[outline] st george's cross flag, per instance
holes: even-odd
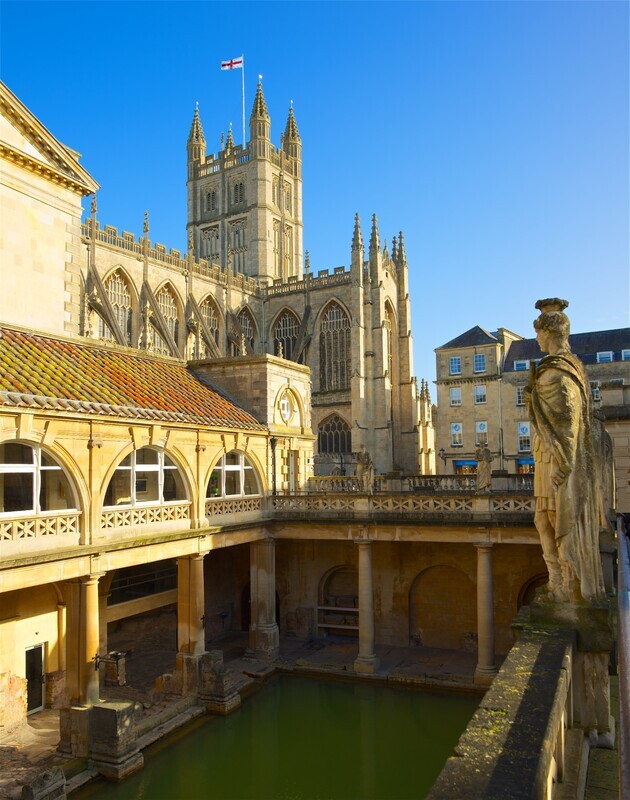
[[[243,69],[243,56],[221,62],[221,70]]]

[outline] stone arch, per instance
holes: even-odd
[[[409,605],[410,644],[435,648],[450,649],[461,649],[472,651],[476,649],[477,613],[476,586],[466,573],[459,569],[448,565],[435,565],[424,570],[416,576],[410,588]]]
[[[227,452],[221,451],[206,474],[204,494],[205,499],[241,496],[260,496],[264,494],[265,484],[259,462],[250,454],[238,449],[234,449]],[[225,467],[227,463],[228,457],[234,455],[243,459],[242,469],[232,471],[239,474],[240,489],[238,493],[226,492],[225,473]],[[257,491],[247,491],[246,474],[247,469],[252,469]]]
[[[343,564],[332,567],[323,574],[320,580],[318,588],[318,601],[320,606],[358,607],[358,571],[355,565],[349,564]]]
[[[539,573],[529,578],[521,587],[518,593],[517,606],[517,612],[523,605],[528,605],[533,601],[537,590],[548,583],[549,577],[547,573]]]
[[[298,338],[301,322],[299,316],[290,308],[284,306],[275,316],[270,326],[270,339],[273,349],[273,354],[279,356],[279,344],[282,343],[282,357],[288,360],[295,360],[293,357]],[[303,352],[298,363],[305,363]]]
[[[248,331],[244,330],[244,332],[253,352],[256,352],[258,343],[260,342],[260,334],[255,316],[247,304],[244,304],[233,314],[239,322],[242,328],[244,328],[243,317],[249,322],[251,336],[248,336]],[[241,354],[236,345],[232,344],[232,355],[237,356]]]
[[[209,329],[213,335],[217,346],[221,347],[221,339],[224,322],[222,313],[216,299],[211,293],[207,293],[198,303],[199,309]],[[204,313],[204,307],[211,309],[212,313],[216,319],[216,329],[208,322],[212,320],[209,314],[207,319]]]
[[[329,415],[319,423],[317,432],[318,436],[317,449],[317,453],[337,453],[352,454],[352,436],[350,424],[339,414],[336,412]]]

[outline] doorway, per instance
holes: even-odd
[[[25,674],[27,682],[27,714],[44,709],[45,703],[45,671],[44,644],[40,644],[27,648],[25,652]]]

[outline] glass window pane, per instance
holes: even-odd
[[[125,467],[131,467],[132,461],[132,455],[130,452],[121,462],[118,468]]]
[[[105,493],[104,506],[110,506],[127,505],[131,504],[131,471],[126,469],[120,470],[118,468],[112,477]]]
[[[60,465],[53,458],[42,451],[41,454],[41,464],[42,468],[55,468],[60,469]]]
[[[240,454],[236,452],[231,452],[224,457],[226,465],[240,465]]]
[[[140,503],[153,502],[160,502],[159,487],[159,473],[155,471],[137,470],[136,475],[135,487],[136,491],[136,502]]]
[[[171,468],[177,468],[175,462],[166,454],[164,454],[164,467]]]
[[[186,496],[184,485],[181,476],[177,470],[170,470],[164,473],[163,498],[165,502],[185,500]]]
[[[231,471],[225,473],[225,496],[234,495],[240,495],[240,471]]]
[[[221,492],[221,477],[222,471],[215,468],[211,474],[208,484],[206,492],[206,497],[216,497],[220,496]]]
[[[34,511],[33,504],[33,496],[34,474],[28,473],[5,473],[0,475],[0,512],[7,513],[13,512]]]
[[[136,452],[136,465],[157,465],[159,462],[159,455],[158,451],[147,448],[144,448]]]
[[[34,464],[34,450],[30,446],[19,444],[14,442],[11,442],[0,445],[0,463],[7,464]]]
[[[259,494],[259,490],[254,470],[250,468],[244,469],[244,495],[255,495]]]
[[[41,474],[39,503],[41,511],[53,511],[70,509],[74,507],[73,493],[68,480],[62,470],[53,470],[43,471]]]

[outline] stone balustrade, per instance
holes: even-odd
[[[81,515],[78,511],[65,511],[61,513],[49,513],[36,517],[20,517],[0,519],[0,557],[6,557],[36,551],[68,547],[80,543]]]

